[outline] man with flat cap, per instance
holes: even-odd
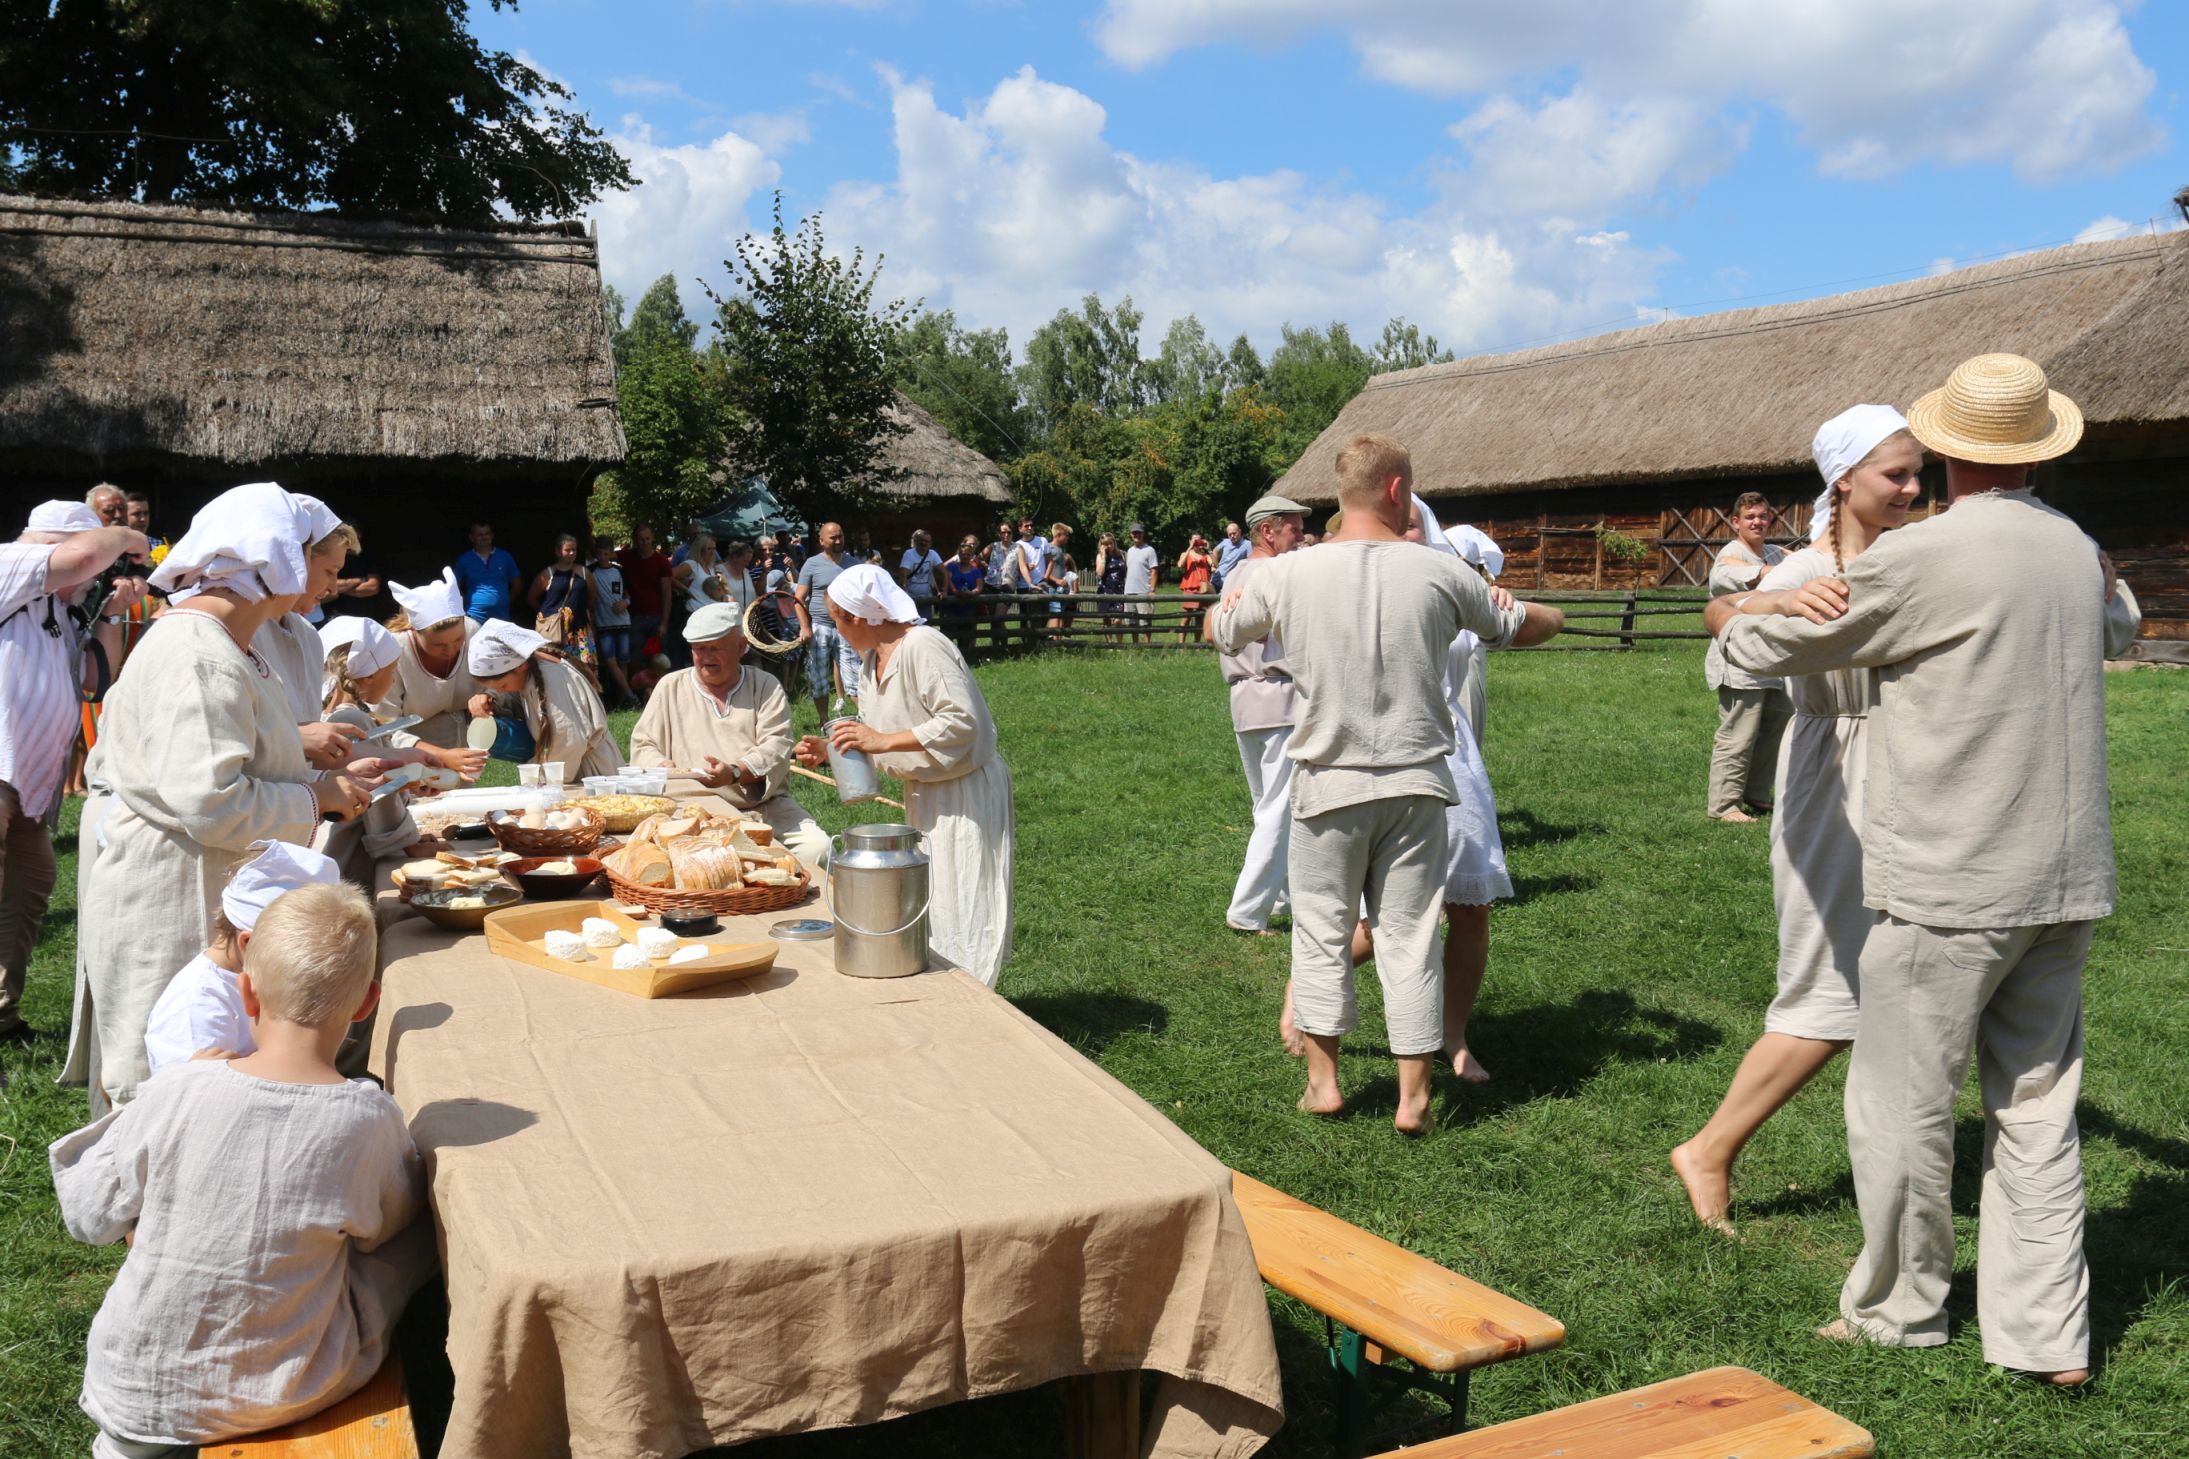
[[[1292,762],[1285,752],[1295,717],[1295,689],[1275,632],[1244,645],[1237,654],[1219,654],[1219,666],[1228,688],[1231,718],[1250,797],[1253,827],[1226,917],[1226,925],[1237,931],[1267,933],[1271,917],[1285,906]],[[1303,532],[1305,508],[1283,496],[1265,495],[1253,503],[1245,516],[1249,553],[1230,566],[1228,585],[1247,583],[1260,565],[1295,549]],[[1203,636],[1213,643],[1213,614],[1203,627]]]
[[[693,612],[681,629],[691,651],[693,666],[666,674],[657,685],[630,737],[631,763],[683,769],[774,830],[776,840],[812,866],[827,862],[829,838],[786,792],[792,743],[790,706],[780,684],[772,675],[745,669],[747,639],[738,610],[726,603],[711,603]]]
[[[1793,616],[1737,616],[1740,594],[1714,601],[1706,617],[1729,663],[1772,677],[1859,666],[1879,669],[1862,834],[1864,903],[1878,915],[1859,958],[1860,1015],[1845,1097],[1853,1173],[1865,1240],[1824,1337],[1917,1347],[1945,1344],[1956,1246],[1951,1205],[1955,1102],[1973,1050],[1978,1056],[1985,1132],[1976,1300],[1986,1360],[2066,1386],[2089,1378],[2089,1279],[2083,1244],[2084,1202],[2076,1109],[2083,1059],[2081,980],[2095,922],[2114,908],[2115,878],[2107,793],[2103,658],[2135,630],[2103,555],[2075,523],[2031,494],[2031,466],[2072,450],[2082,432],[2081,412],[2027,358],[1999,353],[1967,360],[1908,413],[1912,434],[1945,462],[1950,510],[1885,535]]]

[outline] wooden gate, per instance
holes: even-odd
[[[1708,504],[1687,508],[1666,508],[1662,514],[1658,543],[1664,563],[1658,585],[1670,587],[1705,586],[1717,552],[1737,535],[1731,516],[1724,508]],[[1807,543],[1811,505],[1807,500],[1773,508],[1773,522],[1766,541],[1790,549]]]

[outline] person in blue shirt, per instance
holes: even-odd
[[[1240,525],[1235,521],[1225,522],[1222,539],[1215,550],[1213,591],[1222,592],[1229,571],[1237,564],[1247,559],[1252,550],[1252,545],[1243,535]]]
[[[460,555],[453,565],[456,582],[465,599],[467,617],[481,623],[497,620],[513,621],[512,608],[517,594],[522,590],[522,580],[514,557],[504,549],[495,546],[493,525],[482,520],[473,523],[468,534],[472,549]]]

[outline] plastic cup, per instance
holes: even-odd
[[[544,785],[555,787],[565,786],[567,766],[563,763],[558,761],[544,763],[538,767],[543,773]]]
[[[517,766],[519,787],[535,788],[543,785],[542,772],[545,767],[537,763],[522,763]]]

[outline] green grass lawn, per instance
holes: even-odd
[[[1955,1340],[1928,1352],[1846,1348],[1815,1341],[1858,1243],[1836,1068],[1764,1130],[1736,1174],[1737,1243],[1696,1229],[1663,1155],[1706,1117],[1756,1031],[1774,979],[1765,828],[1715,826],[1700,813],[1713,711],[1693,644],[1631,654],[1514,654],[1492,660],[1488,754],[1518,895],[1494,914],[1492,964],[1472,1042],[1498,1078],[1479,1090],[1444,1081],[1440,1131],[1416,1144],[1390,1130],[1394,1079],[1372,978],[1344,1073],[1353,1117],[1321,1123],[1293,1111],[1302,1073],[1274,1040],[1286,944],[1226,933],[1221,922],[1249,811],[1213,663],[1204,654],[1093,652],[1021,659],[980,669],[1018,786],[1018,936],[1003,991],[1233,1165],[1551,1313],[1568,1326],[1566,1347],[1477,1375],[1474,1416],[1489,1423],[1722,1363],[1749,1365],[1872,1429],[1886,1455],[1928,1459],[2181,1454],[2189,1385],[2189,1105],[2178,1057],[2189,1044],[2189,839],[2189,675],[2157,671],[2108,676],[2121,910],[2100,929],[2089,967],[2084,1129],[2099,1380],[2084,1396],[2056,1394],[1987,1370],[1972,1323],[1979,1124],[1971,1098],[1962,1109],[1956,1214],[1963,1242]],[[82,1452],[90,1432],[73,1407],[86,1328],[121,1252],[75,1246],[57,1222],[42,1148],[80,1119],[81,1094],[54,1088],[62,1041],[8,1051],[0,1117],[0,1456]],[[817,1455],[1055,1451],[1055,1413],[1042,1397],[1019,1397],[764,1449]],[[1271,1454],[1328,1453],[1320,1324],[1281,1300],[1275,1308],[1291,1418]],[[64,1024],[74,935],[69,857],[30,988],[29,1015],[42,1028]],[[861,818],[802,781],[797,793],[831,829]]]

